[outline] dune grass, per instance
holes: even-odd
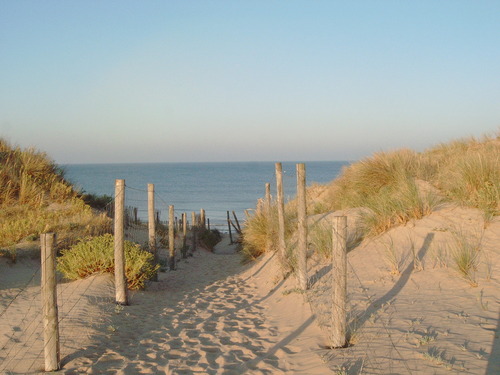
[[[0,138],[0,247],[9,247],[25,239],[36,239],[41,233],[53,231],[58,233],[58,239],[64,243],[69,244],[78,237],[105,233],[111,229],[111,221],[103,214],[95,213],[79,196],[72,186],[64,178],[64,173],[47,155],[32,148],[24,149],[10,146],[6,141]]]
[[[500,133],[496,136],[485,136],[480,139],[472,138],[458,140],[431,148],[421,153],[406,149],[387,152],[380,152],[343,168],[341,175],[326,186],[313,186],[308,189],[308,214],[319,214],[349,208],[365,208],[361,224],[366,236],[376,236],[396,226],[420,219],[429,214],[442,203],[449,202],[479,209],[483,212],[485,225],[500,213]],[[264,252],[274,250],[276,242],[275,213],[267,215],[263,212],[258,212],[247,220],[243,236],[243,248],[247,258],[252,259]],[[327,245],[328,237],[318,229],[310,228],[313,240],[318,242],[316,248],[323,248]],[[287,218],[287,228],[293,228],[293,214]],[[287,211],[292,213],[295,202],[291,200],[287,205]]]
[[[452,232],[453,238],[449,245],[449,250],[453,263],[454,267],[461,277],[468,281],[470,285],[474,287],[478,285],[476,277],[476,273],[480,262],[481,250],[481,236],[473,236],[462,231],[458,230]]]
[[[269,212],[264,209],[258,209],[251,218],[246,221],[242,231],[242,245],[241,252],[243,256],[243,261],[246,262],[254,260],[264,253],[270,251],[276,251],[278,247],[278,209],[277,204],[273,204]],[[294,230],[293,223],[297,214],[289,206],[285,208],[285,242],[288,242]]]

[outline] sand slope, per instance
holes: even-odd
[[[349,330],[352,335],[352,347],[331,351],[328,355],[330,368],[347,370],[349,374],[446,374],[452,373],[475,374],[500,374],[499,314],[500,310],[500,222],[498,218],[485,226],[480,211],[450,206],[443,206],[429,216],[405,226],[397,227],[374,239],[366,240],[348,254],[348,266]],[[314,267],[310,277],[315,283],[308,294],[320,324],[327,328],[330,286],[327,281],[331,270],[325,271],[326,261],[317,258],[309,264]],[[477,266],[474,272],[475,285],[461,277],[456,270],[452,255],[458,238],[464,238],[472,244],[481,243]]]
[[[274,254],[266,254],[252,265],[242,266],[233,246],[226,237],[213,254],[200,248],[188,259],[179,261],[177,270],[160,273],[158,282],[150,283],[146,291],[130,293],[130,306],[115,307],[111,276],[96,276],[85,280],[61,284],[59,288],[63,373],[156,374],[322,374],[335,373],[362,374],[500,374],[499,312],[500,308],[500,222],[498,218],[485,226],[478,211],[444,205],[428,217],[405,226],[396,228],[377,238],[364,241],[348,254],[348,279],[350,348],[326,350],[331,289],[329,260],[316,256],[309,259],[311,289],[305,294],[299,293],[294,277],[279,280],[279,266]],[[36,373],[42,368],[40,319],[35,312],[39,285],[25,283],[37,267],[37,261],[28,259],[11,266],[3,259],[0,265],[0,305],[5,312],[0,319],[0,373]],[[480,258],[474,276],[476,286],[460,277],[454,268],[451,253],[456,236],[455,232],[481,243]],[[6,305],[24,287],[23,296]],[[39,333],[29,334],[30,321]]]

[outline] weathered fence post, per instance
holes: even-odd
[[[284,204],[284,200],[282,168],[282,163],[278,162],[275,165],[276,174],[277,192],[278,219],[278,250],[280,259],[285,265],[286,258],[285,227]],[[285,268],[283,271],[286,272]]]
[[[187,215],[186,213],[182,213],[182,227],[183,239],[182,252],[182,256],[183,258],[187,258]]]
[[[192,229],[192,252],[193,254],[196,250],[196,245],[197,241],[196,236],[196,231],[193,226]]]
[[[125,192],[125,180],[121,179],[117,179],[115,183],[115,210],[114,233],[114,248],[115,270],[115,299],[117,304],[124,305],[128,305],[127,294],[127,289],[125,273],[124,239],[124,214]]]
[[[230,244],[233,244],[233,241],[231,227],[231,223],[229,211],[227,211],[227,220],[229,233],[230,239]]]
[[[148,196],[148,242],[150,251],[153,255],[154,259],[154,263],[157,264],[158,262],[158,258],[156,246],[156,229],[155,210],[154,193],[155,195],[154,188],[154,184],[149,183],[147,186]],[[153,280],[156,281],[158,280],[158,275],[157,273],[153,276]]]
[[[206,222],[205,211],[204,209],[200,209],[200,227],[203,229],[207,228],[206,227]]]
[[[192,223],[191,226],[193,230],[197,227],[196,218],[196,213],[193,211],[191,214],[191,215],[192,220],[191,218]]]
[[[331,337],[331,348],[338,348],[345,347],[347,343],[346,338],[346,309],[347,287],[347,216],[339,216],[333,218],[333,234],[332,272],[332,289],[333,293],[332,300],[332,307],[331,322],[332,326]]]
[[[170,204],[169,209],[169,266],[170,270],[175,270],[175,226],[174,228],[175,220],[175,215],[174,206]]]
[[[60,348],[58,318],[57,297],[56,270],[56,260],[55,245],[56,237],[54,233],[46,233],[40,235],[41,247],[41,287],[43,310],[44,344],[45,371],[55,371],[59,369],[60,365]]]
[[[297,181],[297,203],[298,225],[298,245],[297,243],[298,277],[299,285],[302,290],[306,290],[308,288],[307,275],[307,234],[308,236],[306,205],[306,177],[305,164],[300,163],[296,165]]]
[[[270,183],[266,183],[265,186],[265,207],[266,215],[268,216],[270,215],[271,207],[271,192]]]
[[[154,192],[154,184],[147,184],[148,198],[148,242],[150,251],[154,254],[156,245],[155,236],[155,228],[156,224],[155,219],[155,215]]]
[[[238,234],[241,234],[241,227],[240,225],[237,217],[235,211],[232,211],[233,216],[235,220],[236,225],[235,229],[237,230]]]

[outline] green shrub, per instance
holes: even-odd
[[[108,207],[113,201],[113,197],[108,195],[88,194],[81,194],[81,199],[89,206],[96,209],[101,210],[106,210]]]
[[[215,250],[214,249],[215,245],[221,241],[222,237],[220,232],[216,229],[211,229],[213,230],[206,230],[202,231],[199,235],[199,242],[211,251]]]
[[[62,251],[62,255],[58,260],[58,270],[68,279],[73,280],[85,278],[95,273],[114,273],[114,237],[110,234],[104,235],[81,241],[67,250]],[[125,271],[128,287],[130,289],[143,289],[145,285],[146,280],[151,279],[160,266],[153,264],[153,255],[150,253],[140,248],[140,246],[129,241],[124,242],[126,264]]]

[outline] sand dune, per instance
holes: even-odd
[[[329,283],[329,260],[314,256],[309,260],[311,289],[305,294],[299,293],[294,277],[280,281],[276,256],[268,253],[252,265],[242,266],[227,238],[212,253],[200,248],[189,259],[179,260],[177,270],[159,273],[159,282],[151,282],[145,291],[130,293],[130,306],[114,306],[111,276],[102,275],[75,282],[61,284],[59,288],[63,374],[70,374],[147,374],[323,374],[344,372],[350,374],[500,374],[499,314],[500,276],[500,219],[484,225],[479,211],[453,207],[443,207],[427,217],[406,226],[393,229],[378,238],[364,241],[348,254],[349,329],[351,346],[344,349],[326,350],[331,287]],[[36,304],[37,282],[26,287],[27,297],[16,299],[0,320],[1,373],[35,373],[42,368],[41,338],[16,332],[25,326],[22,320],[39,319],[25,312]],[[450,254],[455,232],[461,232],[467,237],[481,239],[481,257],[474,275],[476,286],[460,277],[454,269]],[[9,266],[3,259],[1,276],[2,310],[36,266],[36,260],[25,260]],[[389,248],[394,250],[392,263]]]

